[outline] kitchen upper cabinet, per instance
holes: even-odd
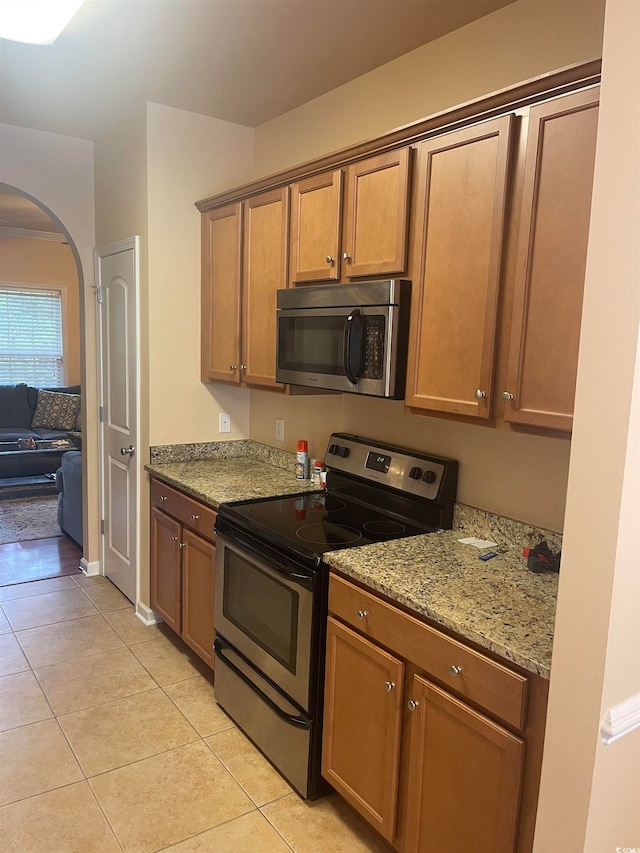
[[[400,753],[400,737],[402,718],[403,662],[329,616],[327,631],[327,676],[325,696],[322,772],[331,785],[388,840],[392,841],[395,835],[397,794]]]
[[[404,273],[407,267],[408,221],[410,182],[411,148],[405,147],[352,164],[348,167],[345,222],[344,228],[343,279],[363,276],[372,277]]]
[[[275,380],[276,356],[276,290],[287,287],[287,268],[289,213],[289,188],[285,187],[249,199],[244,202],[243,277],[242,300],[242,362],[243,382],[253,385],[282,388]]]
[[[458,853],[462,850],[472,850],[476,853],[508,853],[516,848],[521,786],[523,774],[525,745],[523,740],[416,674],[410,690],[410,764],[407,807],[407,829],[403,853]]]
[[[242,376],[240,368],[241,342],[241,319],[240,314],[242,235],[242,204],[238,203],[203,213],[202,219],[202,259],[201,326],[202,357],[201,376],[203,381],[222,381],[240,383]]]
[[[213,650],[214,634],[213,621],[215,554],[215,535],[213,531],[216,515],[215,511],[157,480],[151,481],[151,546],[150,551],[151,607],[210,667],[214,666]]]
[[[518,239],[512,321],[506,387],[503,392],[505,420],[511,423],[564,430],[572,429],[573,412],[597,131],[599,87],[592,88],[531,107],[526,151],[521,216]]]
[[[510,153],[514,117],[510,115],[425,141],[419,145],[415,234],[416,256],[414,265],[417,275],[413,285],[406,405],[421,410],[456,414],[485,419],[491,415],[498,303]]]
[[[340,277],[340,252],[343,170],[337,170],[294,183],[291,188],[292,198],[290,249],[291,282],[295,283],[337,281]]]
[[[202,381],[219,381],[281,389],[282,385],[275,382],[276,290],[287,287],[287,262],[289,211],[289,192],[287,187],[255,196],[243,202],[203,213],[202,252],[202,314],[201,319]]]

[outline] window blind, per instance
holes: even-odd
[[[60,291],[54,290],[19,288],[15,286],[0,285],[0,384],[11,384],[23,382],[37,387],[63,385],[62,299]]]

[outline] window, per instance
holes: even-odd
[[[62,294],[60,290],[14,285],[0,284],[0,384],[10,384],[22,382],[38,387],[64,385],[62,313]]]

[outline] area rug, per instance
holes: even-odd
[[[22,541],[47,538],[62,535],[57,522],[57,496],[48,496],[5,501],[0,502],[0,544],[5,544]]]

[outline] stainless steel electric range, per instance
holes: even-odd
[[[451,528],[457,486],[458,462],[345,434],[332,434],[326,451],[327,483],[326,491],[224,504],[219,509],[216,525],[217,541],[215,592],[215,690],[218,703],[304,798],[315,799],[328,789],[320,774],[325,641],[327,610],[328,567],[323,563],[323,552],[379,542]]]

